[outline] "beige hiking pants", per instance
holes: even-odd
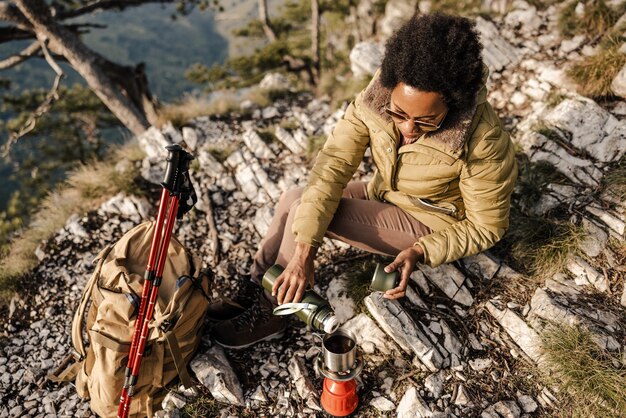
[[[324,236],[342,241],[350,245],[369,252],[391,256],[395,256],[401,251],[413,245],[419,237],[429,234],[432,230],[401,209],[389,203],[367,200],[367,183],[354,181],[349,183],[345,189],[337,210]],[[274,264],[279,264],[285,267],[294,254],[296,245],[295,236],[292,232],[292,225],[300,198],[304,188],[297,188],[283,193],[276,208],[275,213],[267,234],[261,242],[260,247],[254,258],[251,274],[253,280],[260,284],[262,277],[266,270]]]

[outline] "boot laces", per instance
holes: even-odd
[[[262,323],[270,319],[272,313],[263,307],[262,307],[257,298],[255,302],[252,306],[234,319],[233,320],[233,324],[235,329],[239,331],[245,328],[253,329],[257,323]]]

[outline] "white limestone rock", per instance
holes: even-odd
[[[351,65],[351,71],[356,78],[360,78],[366,76],[372,76],[381,65],[384,53],[384,47],[377,43],[369,41],[358,42],[351,51],[349,56]]]
[[[168,140],[158,128],[154,127],[150,127],[148,130],[137,136],[137,140],[147,159],[151,162],[155,162],[165,160],[168,154],[168,153],[165,147],[172,144],[172,142]]]
[[[420,264],[419,268],[429,280],[442,290],[445,294],[453,300],[465,306],[471,306],[473,303],[473,298],[466,285],[469,279],[467,279],[460,271],[450,264],[445,264],[436,268],[432,268],[426,265]]]
[[[214,398],[220,402],[240,406],[244,406],[244,399],[242,390],[238,379],[231,367],[221,347],[215,345],[206,352],[197,356],[191,361],[190,366],[196,377],[204,386],[208,388]]]
[[[254,159],[249,166],[253,172],[256,180],[256,183],[260,185],[267,194],[273,201],[277,201],[280,197],[281,191],[276,185],[273,181],[271,181],[267,173],[261,166],[258,160]]]
[[[240,189],[244,194],[248,200],[254,202],[258,201],[259,193],[259,185],[252,169],[250,166],[244,166],[235,173],[235,178],[240,185]]]
[[[580,96],[574,98],[567,98],[557,105],[545,118],[545,123],[562,130],[571,133],[571,144],[579,150],[584,150],[600,162],[610,162],[618,160],[626,151],[626,122],[620,122],[593,100]]]
[[[481,41],[483,45],[483,58],[491,73],[501,71],[508,66],[519,62],[521,55],[517,48],[512,45],[501,36],[495,24],[481,17],[476,17],[475,21],[477,30],[480,36]]]
[[[393,402],[386,398],[381,396],[379,396],[372,399],[369,404],[373,407],[377,409],[379,411],[384,412],[391,411],[395,409],[395,405]]]
[[[416,12],[417,6],[417,0],[390,0],[386,2],[385,10],[385,14],[381,20],[380,25],[380,31],[384,38],[388,38],[389,37]]]
[[[543,362],[541,343],[541,338],[538,333],[531,328],[518,316],[511,310],[507,308],[503,310],[499,309],[491,302],[487,302],[485,306],[490,314],[496,319],[514,341],[531,359],[539,364]]]
[[[295,385],[297,393],[307,406],[308,407],[315,410],[322,411],[317,400],[319,396],[315,387],[309,376],[305,365],[302,358],[294,355],[289,362],[288,368],[291,378]]]
[[[132,195],[129,196],[124,193],[119,193],[101,205],[100,209],[103,213],[112,214],[116,214],[130,218],[137,218],[141,220],[149,218],[150,206],[148,202],[145,198],[139,197]]]
[[[611,89],[613,93],[619,96],[626,98],[626,63],[618,73],[613,80],[611,84]]]
[[[250,395],[250,399],[261,403],[267,403],[268,399],[261,385],[259,385],[255,391]]]
[[[413,282],[417,285],[421,292],[425,295],[429,295],[431,292],[430,287],[426,278],[426,277],[422,271],[417,269],[412,272],[410,277]]]
[[[433,416],[433,412],[419,394],[418,390],[415,386],[411,386],[406,390],[397,407],[397,418],[429,418]]]
[[[444,388],[444,384],[446,376],[446,372],[442,370],[428,376],[424,381],[424,386],[432,395],[432,397],[436,399],[440,398],[443,393]]]
[[[254,129],[248,129],[243,135],[243,140],[246,145],[255,156],[260,159],[271,159],[275,158],[275,154],[273,152]]]
[[[364,353],[371,354],[378,352],[386,356],[398,351],[396,347],[393,343],[371,318],[364,313],[359,314],[344,324],[343,328],[347,329],[353,332],[357,339],[357,343]]]
[[[187,149],[191,151],[195,151],[197,147],[198,143],[198,134],[196,130],[192,128],[188,127],[182,127],[182,137]]]
[[[542,23],[541,19],[537,13],[536,7],[530,6],[526,8],[513,10],[506,15],[504,19],[506,25],[520,30],[523,33],[527,35],[534,34],[538,30]]]
[[[606,292],[609,288],[609,283],[608,278],[598,272],[590,265],[580,257],[576,256],[567,260],[566,267],[571,274],[572,274],[577,285],[592,285],[601,292]]]
[[[491,280],[496,274],[500,268],[500,263],[496,261],[491,257],[485,253],[479,253],[479,254],[461,259],[461,262],[466,269],[476,276],[486,280]]]
[[[275,131],[275,135],[280,142],[284,145],[294,154],[298,155],[302,153],[306,150],[294,137],[291,133],[282,127],[278,126]]]
[[[265,237],[271,223],[274,213],[273,207],[268,206],[264,206],[257,210],[253,220],[253,224],[260,237]]]
[[[186,405],[187,401],[185,397],[181,395],[174,392],[169,392],[165,397],[162,402],[162,408],[165,410],[181,409]]]
[[[210,152],[208,146],[204,146],[200,151],[197,158],[200,165],[200,169],[210,177],[215,178],[223,175],[224,171],[224,167]]]
[[[64,228],[68,231],[73,240],[82,240],[90,237],[85,229],[80,223],[80,217],[76,214],[72,214],[67,220]]]
[[[532,413],[536,411],[538,407],[538,405],[532,397],[528,395],[524,395],[519,392],[517,394],[517,400],[522,409],[525,413]]]
[[[596,187],[600,182],[603,175],[593,162],[571,155],[563,148],[540,133],[531,130],[525,131],[515,139],[532,161],[546,161],[552,164],[557,169],[575,183]]]
[[[626,230],[626,223],[606,210],[590,205],[587,205],[585,208],[588,212],[596,216],[608,226],[612,230],[617,233],[619,237],[623,237]]]
[[[489,358],[481,358],[477,359],[471,360],[469,362],[470,367],[475,371],[479,372],[489,368],[492,364],[492,360]]]
[[[576,35],[570,39],[566,39],[562,41],[559,49],[562,54],[566,55],[582,46],[582,45],[586,40],[586,36],[582,35]]]
[[[267,90],[289,90],[291,87],[291,83],[289,79],[284,75],[280,73],[267,73],[263,78],[259,84],[259,88]]]
[[[461,406],[466,406],[470,404],[471,404],[471,399],[469,394],[464,384],[459,384],[457,387],[456,391],[456,395],[452,401],[454,405]]]
[[[444,348],[431,342],[437,340],[433,335],[431,339],[427,336],[430,332],[426,326],[420,323],[419,327],[396,300],[392,300],[384,299],[381,292],[374,292],[365,298],[365,304],[371,314],[385,332],[392,337],[395,342],[407,353],[414,353],[420,361],[431,371],[436,371],[444,367],[445,361],[444,355],[446,355]]]
[[[495,411],[499,414],[504,418],[520,418],[521,414],[521,410],[515,401],[500,401],[493,405]]]
[[[593,325],[585,316],[589,316],[596,320],[602,317],[593,312],[588,312],[583,316],[571,308],[563,305],[550,296],[545,290],[538,288],[533,295],[531,302],[531,313],[546,320],[566,325],[580,325],[585,327],[591,332],[593,341],[601,348],[611,351],[619,350],[621,346],[617,340],[612,336],[600,331],[598,327]]]

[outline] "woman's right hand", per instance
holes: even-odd
[[[279,304],[294,302],[299,302],[308,286],[312,287],[314,282],[314,260],[316,249],[308,244],[298,243],[296,247],[296,252],[293,258],[289,262],[282,273],[276,280],[272,288],[272,296],[276,297]]]

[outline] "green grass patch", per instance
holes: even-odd
[[[361,309],[363,299],[371,293],[370,284],[376,264],[376,260],[373,258],[368,258],[368,259],[355,265],[350,265],[350,271],[346,275],[346,279],[348,296],[353,300],[358,309]]]
[[[531,5],[535,7],[539,10],[545,10],[549,7],[556,4],[560,3],[562,0],[528,0],[527,2]]]
[[[576,1],[570,2],[562,11],[558,21],[558,25],[559,29],[564,36],[573,36],[578,34],[582,34],[591,39],[601,36],[611,29],[626,10],[626,3],[623,2],[618,6],[614,8],[608,5],[606,1],[602,0],[584,1],[584,11],[581,16],[576,15],[575,10],[579,3]]]
[[[613,95],[611,84],[616,75],[626,63],[626,55],[620,52],[619,49],[623,42],[623,38],[619,36],[609,36],[600,45],[599,51],[595,55],[585,58],[570,69],[568,73],[578,84],[580,93],[592,98],[609,96]]]
[[[553,165],[546,161],[531,162],[525,154],[519,153],[517,156],[519,172],[515,190],[512,198],[516,206],[526,210],[536,204],[541,198],[545,194],[547,186],[551,183],[561,183],[566,181],[566,177],[556,170]],[[539,132],[546,136],[546,133]]]
[[[610,169],[606,174],[603,179],[606,190],[613,195],[619,200],[622,201],[626,200],[626,157],[622,157],[615,167]]]
[[[3,257],[0,261],[0,303],[6,302],[15,290],[20,278],[39,263],[34,253],[36,248],[63,227],[70,215],[76,213],[81,214],[96,208],[107,199],[120,192],[139,193],[134,181],[138,173],[134,162],[143,158],[143,153],[136,142],[132,142],[113,152],[111,156],[103,161],[98,161],[80,167],[69,174],[68,179],[47,196],[33,216],[29,225],[2,251]],[[124,159],[131,161],[125,166],[118,166],[117,163]]]
[[[551,90],[549,94],[547,96],[545,101],[546,105],[550,108],[554,108],[559,104],[565,99],[567,98],[567,96],[554,90]]]
[[[365,89],[371,80],[371,76],[366,76],[357,78],[350,75],[344,75],[349,73],[349,68],[345,68],[345,72],[339,69],[333,71],[329,70],[323,72],[320,81],[318,88],[318,93],[322,95],[328,95],[331,99],[331,109],[338,109],[344,103],[353,101],[358,93]]]
[[[509,229],[502,240],[494,247],[493,252],[497,255],[508,260],[514,269],[529,276],[534,276],[539,280],[549,277],[562,270],[569,255],[578,253],[580,243],[584,238],[584,232],[582,228],[566,220],[551,219],[537,216],[529,216],[522,213],[517,208],[512,208]]]
[[[235,149],[235,145],[231,145],[227,146],[208,146],[205,150],[209,153],[214,157],[221,163],[222,163],[233,153]]]
[[[441,12],[451,14],[456,14],[467,15],[476,14],[481,11],[482,1],[480,0],[439,0],[432,2],[431,13],[437,12]]]
[[[544,351],[552,377],[557,385],[563,389],[571,399],[572,417],[623,417],[626,410],[626,367],[615,368],[612,360],[622,361],[596,346],[590,333],[580,327],[560,326],[554,326],[542,335]]]
[[[266,128],[258,129],[257,132],[264,143],[269,145],[270,144],[276,141],[277,141],[277,139],[274,133],[275,129],[271,127]]]
[[[219,416],[221,410],[223,406],[219,404],[216,400],[211,397],[207,396],[201,396],[196,398],[191,402],[187,403],[182,410],[182,416],[186,418],[194,418],[215,417]]]

